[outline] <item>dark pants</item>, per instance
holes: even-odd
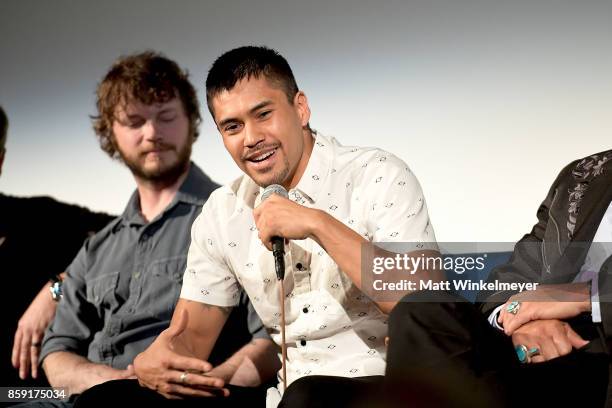
[[[86,391],[76,400],[74,408],[85,408],[102,407],[106,408],[115,406],[120,407],[154,407],[158,406],[184,408],[192,407],[203,408],[265,407],[266,390],[267,386],[252,388],[227,385],[231,395],[227,397],[193,398],[193,399],[171,400],[166,398],[154,391],[140,386],[136,380],[117,380],[107,382],[93,387]]]
[[[284,394],[278,408],[346,408],[350,407],[361,408],[381,406],[380,393],[384,376],[376,376],[349,378],[345,377],[312,375],[303,377],[290,384]]]
[[[385,394],[390,395],[397,401],[417,401],[424,397],[431,406],[584,406],[595,407],[605,405],[608,381],[609,359],[595,326],[589,319],[575,319],[569,323],[586,340],[591,340],[590,344],[569,354],[543,363],[523,364],[519,363],[510,337],[490,325],[486,319],[474,305],[454,294],[417,292],[407,296],[399,302],[390,315]],[[434,295],[438,301],[431,302]]]

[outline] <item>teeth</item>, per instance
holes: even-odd
[[[260,156],[258,156],[252,159],[254,161],[262,161],[271,156],[274,152],[274,150],[271,151]]]

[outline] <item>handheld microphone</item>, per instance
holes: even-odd
[[[280,284],[279,287],[279,300],[281,315],[281,353],[283,389],[286,391],[287,385],[286,362],[287,347],[286,346],[286,329],[284,276],[285,267],[284,262],[284,237],[273,236],[271,239],[273,251],[272,250],[275,261],[275,267],[277,278]],[[283,186],[277,184],[273,184],[266,187],[261,197],[262,202],[268,198],[271,194],[277,194],[283,197],[288,198],[287,192]]]
[[[278,281],[279,280],[283,280],[285,271],[284,258],[284,237],[273,236],[271,240],[273,250],[272,250],[275,261],[275,268]],[[283,186],[277,184],[273,184],[266,187],[263,192],[261,198],[261,202],[265,201],[269,196],[273,194],[277,194],[284,198],[288,198],[288,194],[286,190]]]

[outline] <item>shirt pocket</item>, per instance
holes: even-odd
[[[182,286],[183,276],[186,266],[187,255],[177,256],[159,259],[153,262],[149,266],[147,276],[148,278],[143,286],[143,291],[141,299],[143,303],[142,306],[151,314],[160,320],[170,320],[179,297],[180,291]]]
[[[114,271],[94,278],[89,280],[86,289],[86,295],[87,301],[95,306],[99,311],[103,309],[113,309],[117,301],[115,295],[115,291],[117,284],[119,275],[119,271]]]

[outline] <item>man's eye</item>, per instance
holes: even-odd
[[[268,117],[271,113],[272,111],[270,110],[266,110],[268,111],[262,111],[259,115],[258,114],[259,118],[264,118]]]
[[[173,121],[175,118],[175,116],[162,116],[164,117],[160,117],[160,121],[165,123],[169,123]]]
[[[236,133],[239,129],[239,125],[237,124],[230,124],[226,126],[225,125],[224,131],[227,133]]]
[[[144,121],[129,121],[128,123],[127,121],[127,126],[132,129],[136,129],[142,127],[144,123]]]

